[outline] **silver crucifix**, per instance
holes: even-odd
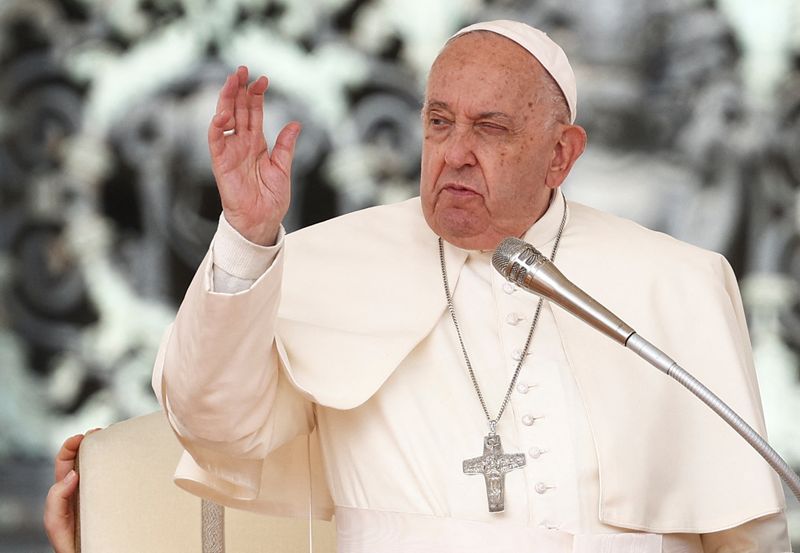
[[[492,432],[484,437],[484,452],[482,456],[463,460],[463,473],[468,474],[484,474],[489,508],[489,512],[502,512],[504,508],[504,479],[506,473],[518,468],[524,467],[526,463],[524,453],[508,454],[503,453],[500,437]]]

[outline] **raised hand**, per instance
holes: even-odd
[[[228,77],[220,93],[216,111],[209,127],[208,140],[213,170],[226,219],[240,234],[252,242],[263,245],[274,245],[281,222],[289,208],[291,184],[291,167],[296,141],[301,129],[300,123],[290,122],[279,133],[271,154],[263,134],[263,96],[268,87],[268,79],[262,75],[248,86],[248,69],[241,65],[234,74]]]

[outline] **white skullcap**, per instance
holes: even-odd
[[[574,123],[577,111],[577,88],[574,74],[566,55],[562,49],[543,32],[524,23],[508,20],[495,20],[497,21],[482,22],[471,25],[461,29],[452,36],[450,40],[463,34],[475,31],[487,31],[495,33],[510,39],[524,48],[537,59],[547,72],[552,76],[564,95],[570,111],[570,122]]]

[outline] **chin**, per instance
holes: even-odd
[[[437,213],[434,215],[436,227],[440,232],[443,237],[449,236],[454,238],[467,239],[480,236],[486,229],[488,225],[482,224],[479,219],[470,212],[465,210],[450,208]]]
[[[468,250],[493,251],[497,246],[502,239],[495,239],[482,236],[458,237],[451,239],[443,235],[444,240],[461,249]]]
[[[494,240],[489,236],[491,227],[486,219],[474,210],[450,205],[444,206],[440,202],[426,210],[423,206],[423,214],[430,228],[446,241],[460,248],[472,250],[483,249],[494,249],[500,240]]]
[[[492,233],[487,233],[487,227],[476,227],[473,220],[470,224],[454,224],[453,220],[432,228],[436,233],[448,242],[460,248],[470,250],[489,250],[495,248],[501,239],[494,237]]]

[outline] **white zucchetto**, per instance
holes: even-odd
[[[466,33],[477,31],[487,31],[495,33],[510,39],[524,48],[535,57],[548,73],[552,76],[564,95],[570,111],[570,122],[574,123],[577,112],[577,91],[575,75],[564,51],[542,31],[523,23],[509,20],[496,20],[469,25],[456,32],[449,40]]]

